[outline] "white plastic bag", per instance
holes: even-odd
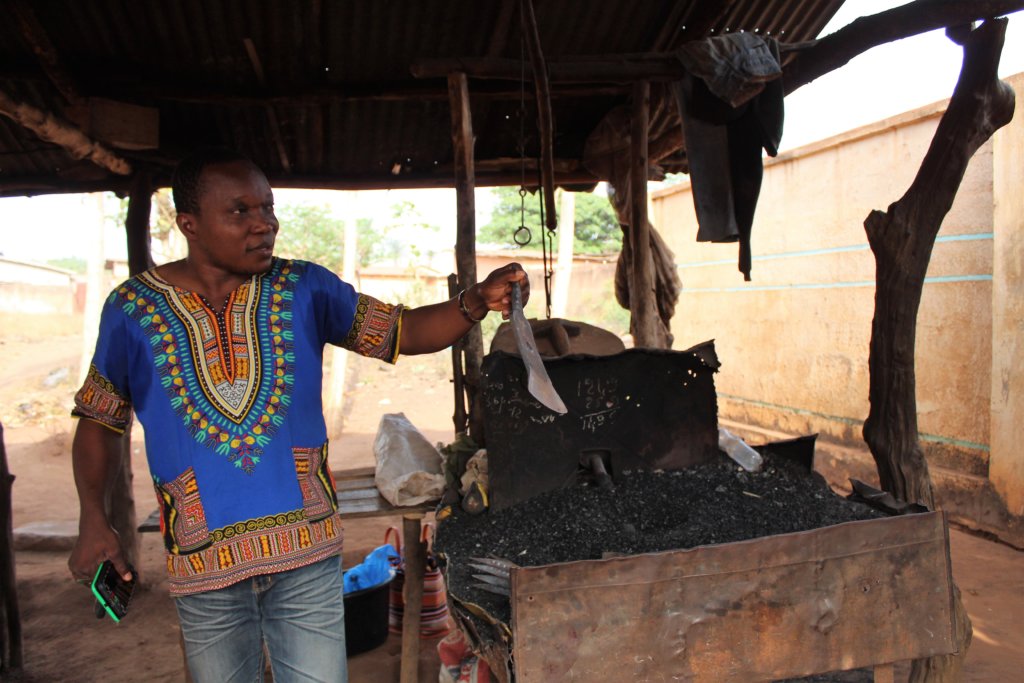
[[[373,447],[376,460],[375,483],[382,496],[394,506],[411,506],[439,498],[443,492],[445,480],[442,470],[442,459],[440,454],[402,413],[382,415]]]

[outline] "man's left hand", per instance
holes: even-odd
[[[467,292],[467,299],[471,292],[477,295],[482,303],[489,310],[501,311],[503,319],[508,319],[511,312],[511,284],[517,281],[520,285],[524,307],[529,299],[530,287],[528,275],[521,265],[517,263],[510,263],[491,272],[484,280]],[[467,307],[475,302],[467,300]],[[482,309],[481,304],[477,303],[477,308]]]

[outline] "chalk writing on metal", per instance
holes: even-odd
[[[596,430],[612,422],[615,416],[619,411],[618,407],[610,409],[586,414],[582,416],[581,423],[581,430],[596,434]]]

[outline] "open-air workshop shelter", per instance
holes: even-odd
[[[674,91],[689,73],[678,50],[710,38],[748,32],[777,48],[781,71],[764,84],[788,94],[875,45],[942,27],[966,54],[960,82],[913,186],[887,213],[875,212],[865,224],[878,269],[871,347],[871,411],[864,429],[884,489],[903,500],[933,505],[927,466],[917,444],[913,365],[914,325],[931,244],[973,152],[1013,115],[1013,95],[995,77],[1006,21],[994,19],[1024,7],[1024,0],[922,0],[858,21],[822,40],[814,40],[843,0],[788,0],[532,2],[528,0],[337,1],[325,0],[238,2],[226,0],[0,0],[0,197],[107,191],[130,197],[126,228],[130,269],[135,274],[151,265],[148,227],[151,192],[169,184],[174,163],[198,145],[228,145],[256,160],[274,187],[323,189],[456,188],[458,206],[457,287],[476,282],[474,187],[525,183],[542,191],[549,227],[554,228],[554,188],[583,189],[606,180],[626,238],[616,281],[618,299],[631,310],[635,345],[666,349],[679,285],[669,255],[647,220],[647,180],[691,168]],[[16,614],[10,534],[10,477],[4,466],[2,492],[4,603]],[[478,382],[482,345],[478,330],[462,344],[469,407]],[[134,529],[134,512],[121,509],[120,529]],[[931,664],[920,669],[940,672],[955,664]],[[17,646],[3,661],[18,662]]]

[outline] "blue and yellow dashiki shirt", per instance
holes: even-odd
[[[244,282],[228,298],[219,314],[199,295],[168,284],[152,269],[127,281],[113,291],[104,305],[95,355],[85,384],[76,395],[73,415],[95,420],[120,433],[129,428],[133,409],[144,428],[148,461],[157,494],[172,596],[218,589],[255,575],[290,570],[340,553],[343,537],[328,458],[327,435],[322,406],[322,352],[326,342],[390,362],[397,361],[402,306],[385,304],[359,293],[328,270],[313,263],[275,259],[269,271]]]

